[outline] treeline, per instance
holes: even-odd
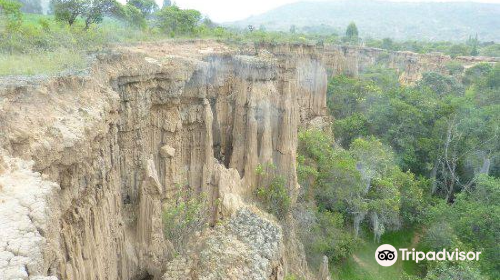
[[[496,44],[495,42],[481,42],[477,36],[471,36],[464,42],[429,42],[412,40],[414,41],[396,41],[390,38],[379,39],[367,38],[363,39],[359,37],[359,32],[356,24],[353,22],[347,26],[344,37],[336,37],[339,42],[350,44],[362,45],[370,47],[380,48],[395,51],[410,51],[418,53],[425,53],[438,52],[446,54],[452,57],[463,56],[483,56],[500,57],[500,44]]]
[[[425,53],[438,52],[449,55],[453,57],[460,56],[481,56],[500,57],[500,44],[490,41],[481,41],[477,35],[469,37],[466,41],[462,42],[437,41],[397,40],[390,38],[377,39],[369,37],[360,37],[360,31],[355,22],[351,22],[343,31],[339,31],[327,25],[311,26],[307,26],[299,28],[294,25],[290,27],[289,32],[266,32],[270,34],[281,34],[281,36],[288,36],[293,35],[297,39],[302,38],[310,42],[321,43],[346,44],[379,48],[395,51],[409,51],[419,53]],[[268,30],[265,25],[261,25],[257,30],[254,26],[247,27],[259,32]]]
[[[493,42],[480,42],[477,37],[471,37],[466,41],[461,43],[459,42],[434,42],[412,41],[400,41],[402,42],[395,41],[389,38],[385,38],[381,40],[371,39],[369,38],[365,40],[367,46],[386,49],[394,51],[410,51],[420,53],[440,52],[452,56],[450,57],[463,56],[481,56],[500,57],[500,44]]]

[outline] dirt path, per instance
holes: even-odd
[[[354,253],[352,256],[354,260],[359,266],[363,268],[367,268],[369,266],[357,256]]]
[[[411,242],[410,249],[412,248],[416,248],[416,247],[420,241],[421,237],[425,234],[425,228],[421,228],[421,229],[416,230]]]

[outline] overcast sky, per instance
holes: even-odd
[[[173,0],[179,7],[196,9],[202,12],[204,15],[208,15],[213,20],[219,22],[233,21],[243,19],[253,15],[259,14],[287,3],[299,2],[299,0]],[[423,1],[413,0],[390,0],[388,1],[407,2],[470,2],[470,0],[427,0]],[[500,3],[500,0],[478,0],[473,2],[496,3]],[[163,3],[163,0],[156,0],[159,4]]]

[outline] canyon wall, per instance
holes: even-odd
[[[313,52],[318,55],[318,59],[324,66],[327,70],[329,75],[332,76],[343,74],[351,76],[356,76],[360,73],[377,64],[382,67],[386,68],[393,69],[399,74],[400,82],[407,85],[411,85],[420,80],[425,72],[436,72],[444,74],[449,74],[448,64],[455,63],[462,65],[466,69],[480,63],[485,63],[494,64],[500,62],[500,57],[464,56],[460,56],[453,58],[448,55],[440,53],[432,53],[422,54],[406,51],[391,51],[377,48],[350,46],[346,46],[323,44],[314,45],[300,44],[276,44],[262,43],[253,45],[247,48],[246,51],[251,53],[261,49],[265,49],[277,55],[284,55],[292,53],[300,54]]]
[[[324,46],[292,45],[249,45],[236,48],[209,41],[154,43],[120,48],[96,55],[88,72],[49,78],[8,78],[0,81],[0,279],[242,279],[281,279],[289,272],[311,278],[299,241],[293,239],[293,228],[285,228],[271,216],[257,209],[252,202],[252,194],[261,182],[256,170],[259,166],[272,165],[283,178],[293,199],[298,189],[295,160],[298,130],[311,124],[328,123],[326,104],[327,76],[342,73],[355,75],[382,57],[379,50]],[[172,242],[164,238],[162,215],[164,206],[177,203],[176,196],[180,188],[189,189],[192,195],[205,197],[209,228],[195,236],[185,245],[190,248],[188,256],[175,256]],[[424,71],[443,70],[448,58],[391,52],[387,63],[400,71],[402,81],[414,83]],[[221,257],[230,251],[233,257]]]

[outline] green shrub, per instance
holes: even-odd
[[[319,256],[322,255],[326,255],[330,261],[338,263],[351,255],[356,247],[355,241],[356,240],[350,231],[346,230],[344,219],[342,214],[328,211],[316,211],[316,217],[317,221],[315,226],[313,227],[313,231],[317,238],[314,242],[309,245],[314,252]]]
[[[487,278],[482,275],[478,269],[471,265],[467,263],[462,263],[458,265],[450,265],[446,263],[439,263],[429,270],[429,271],[424,280],[466,280],[464,279],[471,280],[487,280]]]
[[[451,75],[458,75],[462,74],[464,70],[464,65],[463,67],[462,63],[455,61],[453,61],[446,64],[446,68],[447,68]]]
[[[480,50],[480,54],[485,56],[496,57],[500,57],[500,44],[492,44],[490,45],[485,47]]]
[[[259,165],[256,170],[256,172],[260,178],[260,181],[264,183],[264,186],[260,186],[255,191],[255,195],[266,211],[274,215],[279,219],[285,219],[289,212],[291,205],[291,199],[286,186],[286,181],[282,176],[274,175],[274,167],[269,165],[265,167]]]
[[[186,244],[189,238],[197,231],[199,231],[207,225],[208,219],[205,200],[203,196],[194,194],[188,187],[182,187],[179,185],[174,201],[170,201],[164,204],[162,217],[163,221],[163,228],[165,237],[172,242],[175,248],[178,252],[182,250],[182,246]]]
[[[484,63],[480,63],[476,65],[473,65],[475,66],[469,68],[465,71],[463,79],[463,83],[466,85],[470,85],[481,80],[485,76],[489,74],[492,70],[493,68],[491,64]]]
[[[12,31],[16,31],[22,22],[21,4],[20,2],[9,0],[0,0],[0,33]]]
[[[500,88],[500,64],[498,63],[497,63],[490,73],[486,79],[487,86],[491,88]]]
[[[284,280],[300,280],[303,278],[300,278],[297,276],[293,274],[287,274],[284,278]]]

